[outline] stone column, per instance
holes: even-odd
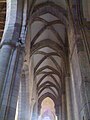
[[[14,50],[13,46],[14,47],[12,44],[8,43],[9,44],[4,44],[1,46],[0,53],[0,105],[1,103],[1,97],[2,89],[4,82],[4,78],[5,80],[7,73],[8,75],[8,72],[7,67],[8,69],[10,65],[10,61],[9,63],[11,56],[12,58],[13,48]]]
[[[61,105],[59,105],[59,120],[61,120]]]
[[[26,65],[24,65],[21,78],[20,85],[19,93],[18,104],[18,120],[30,120],[30,106],[29,101],[30,103],[29,98],[30,94],[29,87],[30,86],[29,81],[29,75],[28,66]]]
[[[13,47],[9,45],[5,45],[5,51],[7,47],[8,48],[10,49],[8,50],[11,50],[9,54],[8,53],[8,58],[9,60],[5,62],[9,65],[6,66],[6,72],[4,73],[7,73],[3,75],[5,75],[4,80],[2,85],[3,87],[2,86],[1,96],[0,111],[0,119],[5,120],[14,120],[15,116],[17,101],[18,94],[19,88],[20,76],[23,60],[23,47],[21,45],[15,46]],[[4,64],[4,62],[2,59],[2,63]]]
[[[57,118],[57,120],[61,120],[61,113],[62,115],[61,110],[61,105],[59,104],[54,106],[56,107],[55,108],[56,112],[55,111]]]
[[[87,44],[87,40],[84,26],[82,19],[82,14],[81,16],[82,10],[81,8],[80,10],[80,1],[74,0],[73,0],[71,4],[72,4],[72,6],[71,8],[69,3],[69,6],[70,7],[69,10],[70,15],[69,13],[70,22],[69,26],[71,27],[70,32],[71,30],[72,35],[69,34],[70,37],[71,35],[71,40],[68,41],[70,41],[69,46],[71,50],[70,49],[71,54],[70,58],[73,65],[72,66],[72,70],[74,78],[74,83],[77,84],[73,86],[77,87],[78,85],[78,89],[76,88],[75,89],[75,94],[78,96],[76,96],[78,108],[79,120],[89,120],[90,118],[90,56],[89,52],[90,52]],[[76,61],[75,62],[75,57],[78,60]]]
[[[82,80],[80,84],[80,88],[81,102],[82,106],[80,114],[81,119],[85,118],[83,119],[88,120],[90,119],[90,64],[88,60],[88,58],[86,54],[86,52],[83,45],[82,40],[81,38],[78,38],[77,43],[77,50],[78,58],[80,66],[81,78]]]
[[[31,120],[38,120],[38,114],[37,105],[38,107],[37,103],[38,102],[36,102],[33,107],[32,116]]]
[[[73,120],[72,115],[72,106],[71,101],[72,103],[71,98],[71,93],[70,84],[71,80],[69,79],[71,79],[70,75],[68,75],[65,80],[65,84],[66,92],[66,100],[67,114],[67,120]]]
[[[23,7],[23,0],[7,0],[7,7],[6,22],[3,37],[1,42],[0,51],[0,119],[3,120],[14,120],[16,108],[17,99],[19,86],[19,82],[20,76],[23,60],[23,48],[20,43],[20,37],[22,21]]]
[[[62,94],[62,111],[61,116],[61,120],[67,120],[66,117],[67,117],[66,114],[67,114],[66,111],[66,96],[64,91]]]
[[[59,120],[59,105],[55,105],[55,113],[57,117],[57,120]]]
[[[38,96],[36,86],[36,81],[32,81],[35,83],[33,83],[33,87],[32,100],[32,108],[31,113],[32,111],[31,120],[37,120],[38,118]]]

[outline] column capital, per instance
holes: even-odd
[[[23,44],[21,40],[14,42],[10,40],[11,41],[4,41],[0,44],[0,48],[2,48],[2,46],[7,45],[9,45],[13,48],[20,47],[21,48],[25,48],[25,44],[24,43]]]
[[[0,48],[1,48],[5,45],[9,45],[14,48],[16,47],[16,43],[10,41],[8,42],[3,42],[0,44]]]

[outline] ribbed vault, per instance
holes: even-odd
[[[1,41],[4,29],[5,22],[6,14],[6,0],[0,0],[0,41]]]
[[[33,59],[34,72],[34,76],[37,86],[38,97],[39,105],[41,105],[42,100],[46,98],[46,97],[50,97],[55,103],[61,102],[56,100],[58,99],[56,98],[60,98],[64,86],[64,82],[63,77],[65,73],[65,66],[66,48],[67,47],[66,45],[67,41],[66,30],[68,22],[67,21],[67,15],[66,2],[63,0],[34,0],[31,5],[32,5],[31,8],[32,8],[30,13],[31,17],[30,19],[31,37],[31,49],[30,47],[31,52],[30,53],[32,61]]]

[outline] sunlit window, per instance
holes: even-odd
[[[52,99],[48,97],[46,98],[42,101],[41,108],[41,110],[39,118],[39,120],[56,120],[55,109],[54,107],[55,105]]]
[[[42,119],[44,120],[51,120],[49,116],[47,116]]]

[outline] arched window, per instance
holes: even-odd
[[[39,119],[40,120],[56,120],[55,109],[54,107],[55,105],[52,99],[48,97],[46,98],[42,101],[40,114]]]

